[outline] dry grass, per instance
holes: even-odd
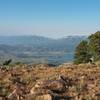
[[[50,67],[47,65],[43,65],[39,64],[41,65],[33,65],[29,67],[26,66],[28,65],[16,65],[13,67],[7,70],[6,69],[4,70],[0,69],[0,97],[6,97],[16,89],[20,89],[18,90],[22,92],[20,94],[24,97],[29,94],[30,89],[34,86],[37,81],[42,80],[58,79],[60,75],[63,75],[72,79],[73,83],[72,85],[71,82],[69,88],[68,86],[68,91],[64,94],[62,95],[67,95],[74,98],[72,99],[75,100],[82,100],[84,98],[86,100],[100,100],[100,67],[98,66],[91,65],[87,64],[75,65],[64,65],[56,67]]]

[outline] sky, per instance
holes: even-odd
[[[70,35],[88,35],[100,30],[100,0],[0,0],[0,35],[37,35],[55,38],[58,38]]]

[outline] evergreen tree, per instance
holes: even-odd
[[[75,55],[75,59],[74,63],[78,64],[81,63],[85,63],[89,62],[90,58],[91,57],[89,53],[89,49],[88,42],[84,40],[85,41],[81,41],[80,43],[76,48]]]
[[[89,38],[89,46],[91,53],[95,60],[95,61],[100,60],[100,31],[96,32],[95,34],[93,34],[90,36],[89,36],[88,40]]]
[[[96,32],[97,33],[90,35],[87,40],[88,41],[81,41],[79,45],[76,47],[75,56],[75,61],[73,61],[77,64],[82,63],[86,63],[90,61],[90,58],[93,58],[94,61],[96,61],[100,60],[100,31]]]

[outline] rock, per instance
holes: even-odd
[[[69,87],[76,84],[74,83],[76,82],[72,81],[74,80],[68,77],[66,77],[62,75],[61,74],[60,78],[64,83],[65,81],[66,86]]]
[[[45,95],[36,96],[35,100],[52,100],[52,96],[49,94],[43,94]]]
[[[41,95],[49,93],[51,93],[51,91],[47,89],[42,89],[41,87],[39,88],[34,87],[30,90],[30,94],[37,95]]]
[[[49,94],[44,94],[42,95],[28,95],[26,98],[26,100],[53,100],[51,95]]]
[[[36,84],[30,91],[31,94],[38,94],[51,93],[61,93],[65,92],[66,88],[66,86],[64,82],[60,80],[48,80],[44,81],[40,81],[36,83]]]
[[[49,68],[49,65],[47,64],[39,64],[35,66],[35,67],[43,69],[45,68]]]
[[[46,88],[52,91],[57,93],[64,92],[66,89],[65,83],[63,81],[59,80],[54,80],[56,81],[49,81],[45,84],[45,88]]]
[[[69,69],[67,68],[73,69],[74,67],[75,66],[71,63],[64,63],[58,66],[59,67],[64,68],[62,67]]]
[[[30,89],[30,94],[39,95],[47,93],[51,93],[49,92],[51,91],[46,88],[45,87],[45,81],[39,81],[34,85],[36,86],[32,87],[31,91]]]

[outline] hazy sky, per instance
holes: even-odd
[[[100,30],[100,0],[0,0],[0,35],[31,35],[29,34],[35,35],[39,35],[56,38],[59,37],[61,37],[69,35],[82,34],[86,35],[94,32]]]

